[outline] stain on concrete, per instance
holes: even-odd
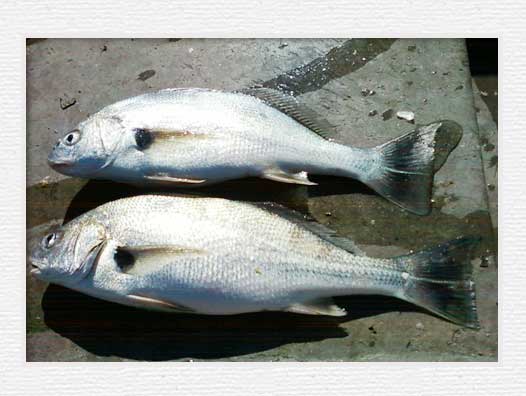
[[[65,93],[64,97],[59,98],[60,109],[65,110],[71,107],[77,103],[77,102],[76,98],[72,97],[70,97],[66,94]]]
[[[488,143],[484,145],[484,149],[486,152],[493,151],[495,149],[495,145],[490,143]]]
[[[440,124],[435,136],[435,147],[434,170],[435,173],[442,167],[453,150],[457,147],[461,140],[463,135],[463,128],[457,122],[450,120],[439,120],[435,122]]]
[[[383,121],[385,121],[389,120],[393,117],[394,111],[392,109],[388,109],[382,112],[382,117]]]
[[[354,71],[359,69],[383,52],[387,51],[396,40],[394,39],[352,39],[331,50],[324,56],[316,59],[306,65],[295,68],[277,77],[260,84],[265,87],[277,89],[292,95],[298,95],[317,90],[332,80],[339,78]]]
[[[137,79],[143,81],[145,81],[151,78],[152,77],[156,74],[155,70],[150,70],[152,69],[148,70],[147,70],[139,74]]]
[[[498,156],[494,156],[490,158],[489,166],[490,168],[496,166],[498,163]]]

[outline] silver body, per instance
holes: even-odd
[[[249,204],[213,198],[187,198],[150,195],[128,198],[108,203],[77,218],[62,228],[59,246],[49,250],[37,249],[32,258],[37,276],[96,297],[128,305],[157,309],[164,309],[129,297],[137,295],[184,307],[195,313],[210,314],[233,314],[269,310],[295,311],[293,307],[324,297],[354,294],[378,294],[399,296],[408,274],[396,267],[392,260],[376,259],[353,255],[320,238],[302,226]],[[172,253],[159,256],[134,274],[124,273],[116,263],[115,254],[117,247],[140,248],[145,246],[149,249],[173,247]],[[85,265],[81,271],[71,263],[83,261],[81,252],[93,251],[94,242],[101,246],[88,269]]]
[[[371,149],[360,149],[344,146],[322,138],[290,117],[254,97],[244,94],[201,89],[166,89],[157,92],[145,94],[118,102],[104,108],[80,124],[77,129],[81,137],[74,150],[60,141],[50,156],[50,164],[61,172],[73,176],[110,179],[138,184],[190,180],[178,184],[189,186],[202,185],[229,179],[278,173],[293,174],[301,172],[344,176],[367,180],[371,178],[370,174],[378,171],[379,153]],[[162,131],[163,139],[158,139],[147,149],[138,149],[134,133],[139,129]]]

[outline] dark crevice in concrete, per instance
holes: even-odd
[[[261,86],[271,88],[278,89],[283,92],[293,95],[299,95],[319,89],[332,80],[343,76],[359,69],[380,54],[389,49],[396,39],[360,39],[348,40],[340,46],[333,48],[324,56],[320,57],[305,65],[291,70],[275,78],[262,83]]]

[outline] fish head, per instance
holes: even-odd
[[[106,234],[103,226],[93,220],[72,222],[67,225],[53,228],[32,242],[33,247],[30,254],[29,260],[32,266],[31,274],[42,280],[67,286],[77,283],[88,275],[96,263],[105,244]]]
[[[109,116],[96,114],[82,122],[74,129],[67,133],[61,138],[56,143],[48,157],[48,163],[56,171],[70,176],[89,177],[111,164],[117,155],[117,148],[125,130],[121,119],[116,116]]]

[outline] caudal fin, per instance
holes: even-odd
[[[471,279],[471,273],[470,254],[473,247],[479,242],[480,238],[466,237],[461,237],[433,248],[410,255],[398,257],[394,259],[408,274],[404,288],[399,297],[424,308],[455,323],[472,328],[480,328],[477,317],[474,284]]]
[[[378,171],[368,180],[364,180],[366,184],[383,196],[407,210],[420,215],[428,214],[430,210],[430,202],[434,170],[435,144],[435,136],[442,124],[438,122],[418,128],[414,131],[374,148],[381,155],[378,164]]]

